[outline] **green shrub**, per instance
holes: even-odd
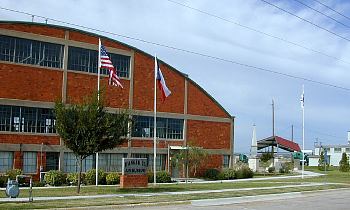
[[[158,171],[156,175],[156,179],[157,183],[171,183],[171,177],[169,173],[165,171]],[[148,178],[148,182],[151,183],[155,182],[154,181],[154,175],[152,171],[149,171],[147,174]]]
[[[349,161],[346,153],[344,153],[346,152],[342,153],[342,158],[340,162],[339,163],[339,170],[342,172],[349,172],[350,168]]]
[[[21,175],[22,174],[22,170],[20,169],[10,169],[12,170],[8,170],[6,173],[6,174],[10,180],[15,180],[17,175]]]
[[[235,178],[235,170],[232,168],[227,168],[229,169],[225,169],[219,174],[218,178],[221,180],[231,180]]]
[[[33,182],[33,187],[44,187],[45,186],[45,182],[39,182],[41,181],[37,182]]]
[[[78,174],[80,173],[68,173],[66,178],[66,182],[71,185],[77,185],[78,181]],[[83,172],[81,175],[81,183],[84,183],[85,174]]]
[[[279,170],[280,173],[290,173],[293,168],[293,163],[291,162],[285,162],[287,163],[282,163],[281,168]]]
[[[7,183],[7,177],[5,176],[0,176],[0,187],[6,187]]]
[[[51,170],[46,173],[44,177],[45,183],[46,183],[52,186],[60,186],[66,183],[66,177],[64,173],[60,171],[56,170]]]
[[[252,178],[254,174],[252,170],[246,165],[242,165],[241,167],[236,170],[235,174],[235,178],[238,179]]]
[[[207,169],[205,172],[204,177],[212,180],[217,180],[219,178],[219,174],[220,174],[219,170],[215,169]]]
[[[275,167],[271,166],[273,167],[269,167],[268,170],[269,173],[274,173],[275,171]]]
[[[95,185],[96,183],[96,170],[94,169],[90,169],[92,170],[87,171],[85,175],[85,182],[89,185]],[[106,172],[105,174],[104,170],[100,169],[98,171],[98,184],[106,184]]]
[[[116,185],[120,183],[120,175],[118,173],[114,172],[115,173],[108,173],[106,177],[106,181],[107,185]]]

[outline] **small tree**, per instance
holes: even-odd
[[[56,124],[56,128],[58,133],[63,140],[66,147],[73,151],[77,159],[79,169],[77,189],[77,193],[80,193],[81,176],[82,168],[82,161],[87,157],[91,155],[108,149],[112,149],[123,143],[128,132],[128,126],[129,118],[127,113],[110,113],[106,111],[103,104],[103,100],[98,100],[97,93],[94,93],[93,95],[86,99],[84,103],[78,104],[66,105],[60,102],[56,102],[55,106]]]
[[[326,162],[325,163],[324,152],[322,149],[318,163],[318,168],[320,171],[324,170],[328,170],[329,166],[329,164],[330,163]]]
[[[197,170],[206,159],[208,155],[208,154],[203,148],[192,146],[188,146],[188,148],[183,150],[181,150],[173,157],[174,161],[172,162],[176,163],[177,161],[177,163],[185,166],[186,165],[186,161],[188,161],[188,168],[189,166],[190,170],[193,170],[193,175],[196,176]]]
[[[346,153],[344,153],[346,152],[342,153],[342,158],[340,162],[339,163],[339,170],[343,172],[349,172],[350,168],[349,161]]]
[[[263,152],[260,158],[260,164],[264,169],[264,176],[266,172],[266,168],[270,166],[272,162],[273,156],[273,154],[269,152],[265,152],[264,154]]]

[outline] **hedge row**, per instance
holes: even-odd
[[[207,169],[203,177],[211,180],[224,180],[239,179],[252,178],[254,174],[252,170],[250,169],[248,165],[244,164],[237,164],[234,168],[230,168],[220,171],[217,169]]]

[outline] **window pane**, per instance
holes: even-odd
[[[22,107],[22,127],[22,132],[32,132],[32,133],[36,132],[36,124],[37,114],[37,110],[36,108],[28,107]]]
[[[183,120],[177,119],[168,119],[168,134],[167,138],[170,139],[183,139]]]
[[[24,152],[23,157],[23,172],[26,173],[36,173],[37,165],[37,152]]]
[[[39,41],[19,38],[0,35],[0,60],[19,63],[44,66],[47,67],[62,68],[63,50],[63,45],[56,44]]]
[[[20,132],[21,130],[20,131],[21,125],[20,127],[21,122],[20,124],[21,115],[21,111],[20,107],[13,106],[12,109],[12,119],[11,124],[12,126],[11,131],[16,132]]]
[[[0,106],[0,131],[10,131],[11,125],[11,106],[1,105]]]
[[[57,152],[47,152],[46,155],[46,171],[54,170],[58,170],[59,168],[59,153]]]
[[[0,152],[0,173],[4,173],[9,170],[13,168],[13,152]]]
[[[52,109],[39,108],[38,111],[38,133],[56,133],[55,125],[56,121],[54,117],[54,113]]]

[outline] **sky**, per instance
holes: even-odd
[[[119,36],[88,30],[128,44],[151,54],[156,54],[160,59],[184,73],[202,87],[224,107],[235,119],[235,153],[248,153],[250,149],[253,125],[256,124],[257,138],[262,139],[272,135],[272,98],[275,104],[275,134],[288,139],[292,136],[292,124],[294,128],[294,141],[302,145],[302,111],[300,105],[300,99],[303,84],[305,88],[305,149],[312,149],[316,140],[325,144],[347,144],[347,132],[350,128],[350,35],[350,19],[339,14],[323,6],[314,0],[303,0],[304,3],[336,20],[324,16],[302,5],[294,0],[266,0],[284,9],[336,34],[330,33],[280,10],[260,0],[222,0],[218,1],[202,0],[108,0],[102,1],[64,0],[57,1],[39,0],[1,0],[1,7],[25,12],[49,18],[48,24],[71,26],[50,20],[54,19],[113,33]],[[317,0],[350,18],[350,2],[345,0]],[[0,9],[0,20],[10,20],[31,21],[33,17]],[[235,64],[239,63],[341,87],[342,89],[288,77]],[[135,40],[139,39],[221,58],[218,60]],[[46,22],[42,18],[34,17],[34,22]],[[256,31],[272,35],[278,39],[258,33]],[[174,3],[174,1],[188,6],[196,10]]]

